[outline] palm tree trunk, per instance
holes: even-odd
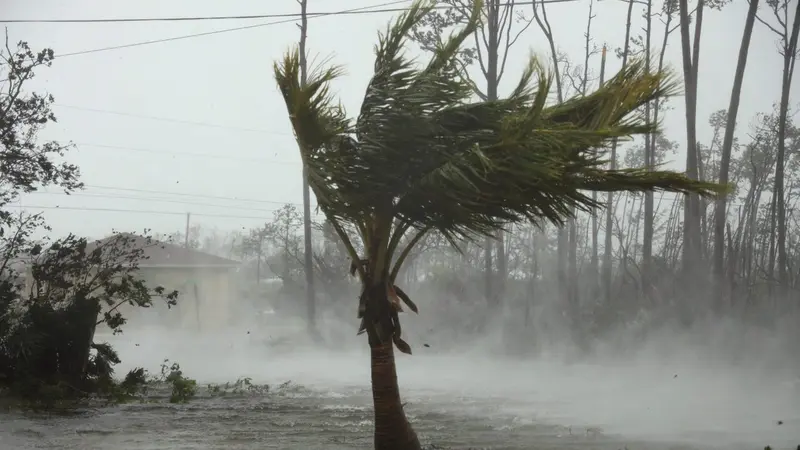
[[[393,346],[392,342],[380,343],[371,343],[371,376],[374,411],[374,450],[420,450],[421,446],[417,436],[406,418],[400,397],[395,362]]]
[[[374,450],[421,450],[419,440],[406,418],[400,396],[393,347],[397,343],[402,343],[400,325],[396,311],[392,305],[388,293],[388,277],[378,281],[368,277],[364,282],[364,288],[360,301],[363,305],[363,319],[362,328],[366,331],[371,353],[371,378],[374,412]],[[384,273],[381,269],[368,265],[370,271]]]

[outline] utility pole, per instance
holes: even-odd
[[[187,212],[186,216],[185,233],[184,245],[188,250],[189,246],[189,242],[190,222],[190,213]]]
[[[304,268],[306,283],[307,319],[309,330],[315,335],[316,327],[316,304],[313,269],[313,259],[310,198],[310,193],[308,169],[305,163],[302,170],[303,182],[303,218],[304,240]],[[301,15],[299,51],[299,58],[301,74],[301,84],[305,86],[307,79],[306,41],[307,37],[307,0],[298,0],[301,8]]]

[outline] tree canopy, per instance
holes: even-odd
[[[344,227],[351,225],[359,232],[366,255],[366,267],[357,266],[363,281],[391,283],[404,257],[395,254],[402,240],[407,251],[416,241],[402,239],[411,229],[420,234],[435,230],[454,242],[458,238],[492,234],[504,224],[524,221],[562,223],[573,214],[601,206],[588,191],[643,191],[660,190],[711,195],[722,189],[717,185],[692,180],[677,172],[641,169],[607,169],[606,146],[610,141],[656,131],[657,125],[648,122],[638,110],[649,101],[678,93],[677,82],[670,72],[649,73],[644,60],[634,60],[595,92],[552,105],[549,101],[553,76],[532,56],[511,93],[495,101],[474,100],[472,87],[458,72],[458,65],[452,63],[465,39],[475,32],[483,2],[475,1],[470,19],[462,29],[442,42],[425,64],[418,64],[404,53],[404,46],[415,25],[431,12],[435,1],[417,1],[381,35],[375,49],[374,71],[357,118],[351,119],[330,93],[330,83],[343,72],[340,67],[317,68],[304,84],[300,76],[300,56],[295,49],[274,65],[275,76],[289,113],[304,164],[308,167],[309,181],[321,208],[347,246],[353,261],[361,260]],[[398,260],[390,272],[390,263]]]

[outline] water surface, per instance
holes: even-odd
[[[430,448],[516,450],[545,449],[760,449],[769,444],[775,449],[795,449],[800,442],[800,384],[758,372],[694,361],[681,363],[609,362],[602,364],[566,364],[539,358],[525,361],[466,354],[444,354],[417,344],[418,354],[412,357],[398,356],[399,376],[407,412],[422,441]],[[164,356],[180,362],[187,375],[197,378],[201,385],[252,377],[254,382],[273,386],[267,395],[211,397],[201,388],[201,396],[185,406],[159,402],[87,410],[68,416],[5,414],[0,417],[0,449],[128,450],[139,449],[189,450],[244,449],[329,450],[371,448],[371,420],[368,357],[364,351],[313,351],[253,345],[253,336],[231,339],[221,336],[197,338],[187,342],[156,335],[129,335],[114,342],[125,363],[120,372],[137,365],[155,370]]]

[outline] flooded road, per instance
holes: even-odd
[[[407,412],[421,439],[430,449],[478,449],[509,450],[552,449],[760,449],[769,444],[775,449],[795,449],[800,442],[800,391],[790,383],[765,382],[763,378],[710,367],[642,364],[616,365],[564,364],[513,361],[454,355],[423,354],[398,358],[399,376]],[[126,365],[153,368],[154,350],[181,363],[185,373],[203,384],[231,381],[243,376],[273,386],[267,394],[213,397],[202,387],[200,396],[187,405],[169,405],[166,401],[89,410],[66,417],[8,414],[0,415],[0,449],[129,450],[235,450],[266,449],[311,450],[370,449],[372,428],[368,382],[368,358],[364,353],[300,352],[265,352],[247,347],[194,342],[188,347],[165,341],[145,342],[141,340],[116,343]]]
[[[187,405],[151,404],[135,404],[86,412],[70,417],[3,417],[0,426],[0,449],[119,450],[213,450],[290,449],[320,450],[371,449],[371,423],[368,397],[360,390],[322,393],[295,387],[290,387],[261,398],[218,398],[197,400]],[[539,425],[517,417],[492,416],[493,404],[464,400],[460,406],[466,410],[484,410],[488,417],[481,419],[468,415],[449,412],[457,405],[439,404],[434,400],[418,406],[408,405],[408,413],[422,440],[434,449],[562,449],[579,448],[618,449],[623,447],[619,440],[598,434],[595,430],[569,429],[547,425]],[[630,448],[671,448],[667,445],[627,442]]]

